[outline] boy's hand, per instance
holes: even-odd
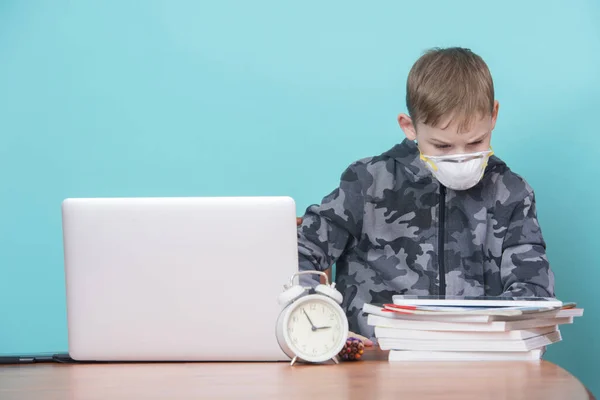
[[[350,331],[348,335],[349,338],[353,338],[360,339],[363,343],[365,347],[371,347],[373,346],[373,342],[369,339],[361,335],[354,333]]]

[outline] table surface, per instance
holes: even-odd
[[[535,362],[387,362],[387,352],[369,350],[362,361],[322,365],[278,363],[157,363],[113,364],[39,364],[7,366],[0,367],[0,400],[26,399],[30,400],[81,399],[193,399],[204,398],[233,399],[244,398],[281,399],[285,396],[295,399],[327,398],[332,399],[462,399],[590,399],[587,390],[576,378],[560,367],[547,361]]]

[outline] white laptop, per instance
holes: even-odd
[[[71,359],[83,361],[288,361],[276,341],[275,326],[280,309],[276,299],[292,275],[298,271],[295,201],[286,197],[231,197],[227,198],[119,198],[67,199],[62,204],[68,328],[68,349]]]

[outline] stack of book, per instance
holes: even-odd
[[[373,327],[378,346],[383,350],[389,350],[389,361],[407,361],[424,360],[439,361],[478,360],[482,361],[503,360],[540,360],[547,346],[562,340],[559,326],[573,323],[574,318],[583,315],[583,309],[579,308],[573,303],[564,303],[556,299],[544,298],[482,298],[415,296],[393,296],[393,304],[365,304],[363,310],[368,316],[368,324]]]

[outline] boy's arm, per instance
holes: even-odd
[[[313,205],[308,208],[302,220],[302,224],[298,228],[298,245],[299,271],[313,270],[324,271],[331,267],[343,253],[352,237],[358,238],[362,229],[362,220],[364,208],[364,199],[358,173],[354,164],[344,171],[341,177],[339,186],[331,193],[323,199],[320,205]],[[300,281],[303,285],[311,285],[319,281],[318,275],[302,275]]]
[[[534,193],[530,192],[519,205],[515,208],[504,239],[500,273],[504,288],[504,296],[521,296],[554,297],[554,274],[550,267],[546,254],[546,247],[537,217],[535,197]]]

